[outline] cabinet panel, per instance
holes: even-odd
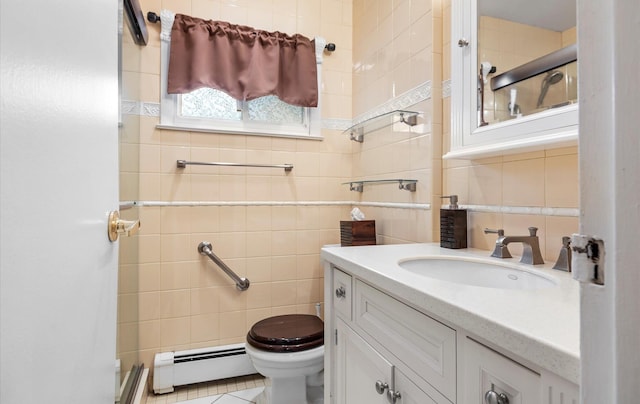
[[[349,275],[335,268],[333,270],[333,304],[336,314],[340,317],[346,320],[351,320],[352,298],[352,277]]]
[[[400,398],[396,400],[396,404],[450,404],[450,402],[443,398],[440,398],[440,402],[434,400],[416,385],[412,382],[410,378],[396,368],[394,370],[394,381],[395,391],[400,394]]]
[[[455,401],[456,387],[456,350],[455,346],[456,340],[454,330],[360,281],[356,281],[355,292],[355,323],[381,344],[391,351],[399,359],[450,400]]]
[[[490,390],[507,395],[510,404],[534,404],[541,403],[541,379],[539,374],[468,338],[466,338],[464,349],[464,396],[462,402],[470,404],[485,404],[484,396]]]
[[[577,385],[548,372],[542,372],[542,380],[544,403],[551,404],[579,404],[579,388]]]
[[[392,385],[393,366],[352,330],[341,320],[337,318],[336,325],[337,333],[336,384],[336,404],[388,404],[386,390],[380,395],[376,390],[376,382],[379,381],[388,385]]]

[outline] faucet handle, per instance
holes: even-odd
[[[536,235],[538,228],[533,226],[528,228],[530,236],[536,236]]]
[[[503,237],[504,235],[504,230],[502,229],[493,229],[485,228],[484,231],[485,234],[498,234],[498,237]],[[536,229],[537,231],[537,228]]]

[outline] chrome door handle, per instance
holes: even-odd
[[[120,219],[119,211],[113,211],[109,213],[108,224],[108,237],[111,242],[115,242],[118,238],[120,234],[125,234],[126,236],[130,236],[136,233],[139,229],[141,225],[139,220],[131,221]]]
[[[457,43],[460,48],[463,48],[468,46],[469,45],[469,41],[467,39],[463,38],[460,38]]]
[[[344,287],[345,286],[341,286],[335,290],[335,294],[337,298],[345,298],[346,296],[346,291]]]
[[[380,381],[382,380],[377,380],[375,384],[375,388],[377,393],[381,395],[384,394],[385,390],[389,388],[389,387],[388,383],[384,382]]]

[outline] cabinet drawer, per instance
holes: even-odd
[[[352,318],[352,277],[334,267],[333,270],[333,306],[335,311],[338,316],[346,320],[350,321]]]
[[[355,323],[399,359],[447,398],[455,403],[456,385],[456,335],[454,330],[364,283],[357,279],[355,287]]]
[[[507,396],[509,403],[532,404],[541,403],[541,378],[539,374],[488,348],[466,337],[464,344],[464,398],[462,402],[472,404],[485,404],[485,394],[492,390],[497,394],[503,394]]]

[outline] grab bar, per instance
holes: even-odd
[[[284,168],[285,172],[289,172],[293,170],[293,165],[291,164],[272,165],[256,164],[233,163],[221,162],[193,162],[182,160],[177,160],[177,168],[184,168],[188,165],[202,165],[219,166],[242,167],[247,167],[270,168]]]
[[[218,257],[213,253],[211,243],[206,241],[202,241],[198,246],[198,252],[202,255],[206,255],[216,264],[231,278],[235,281],[237,289],[241,291],[247,290],[250,286],[250,282],[248,279],[239,277],[236,273],[232,270]]]

